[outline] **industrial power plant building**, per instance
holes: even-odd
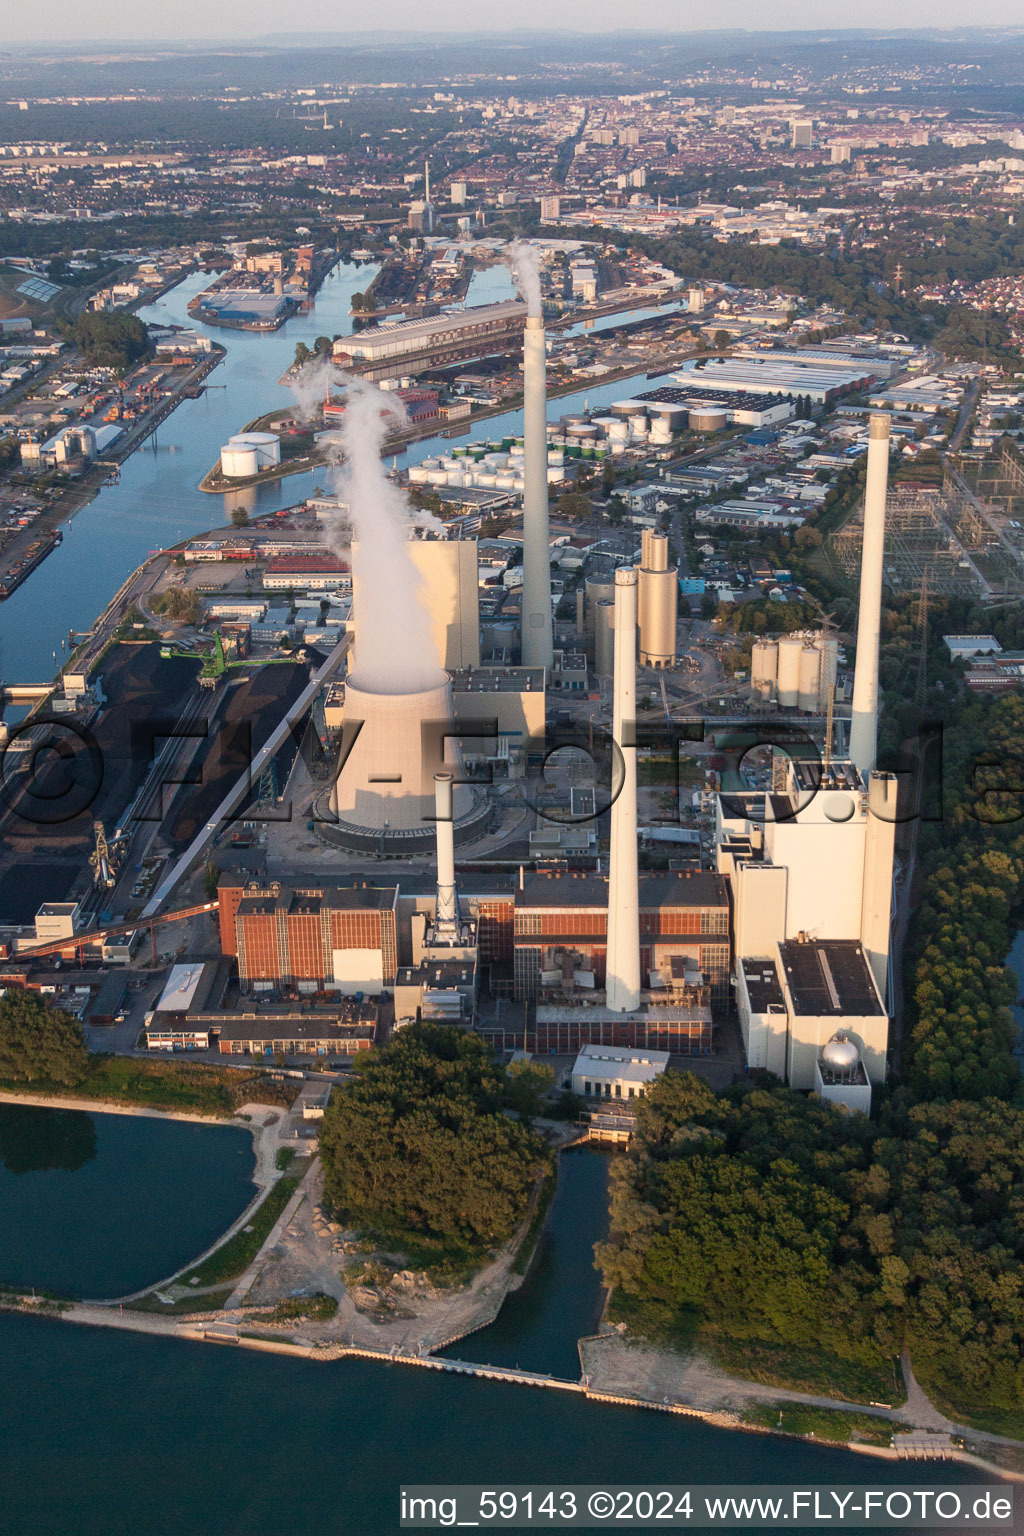
[[[479,347],[513,342],[522,332],[526,316],[526,306],[517,300],[492,305],[478,306],[429,318],[400,322],[384,322],[360,334],[342,338],[334,344],[334,360],[340,363],[372,364],[398,362],[425,354],[456,352],[466,355]]]
[[[879,373],[870,362],[850,358],[850,367],[835,366],[835,359],[806,361],[800,356],[778,351],[751,356],[737,356],[687,362],[674,378],[675,382],[689,388],[750,392],[787,397],[806,396],[816,405],[833,406],[845,396],[868,388],[878,381]]]
[[[360,881],[351,885],[314,885],[294,887],[277,884],[246,883],[240,876],[223,876],[218,888],[221,953],[236,956],[241,988],[254,991],[289,988],[308,993],[328,991],[374,995],[393,985],[397,966],[396,886],[376,887]]]

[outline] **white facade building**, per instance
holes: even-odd
[[[670,1057],[668,1052],[653,1050],[638,1051],[620,1047],[587,1044],[582,1047],[572,1070],[572,1090],[582,1097],[624,1101],[642,1096],[667,1067]]]

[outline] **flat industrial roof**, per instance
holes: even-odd
[[[580,907],[608,908],[608,877],[587,872],[569,872],[551,871],[526,874],[522,888],[516,892],[516,906],[569,908]],[[727,907],[728,899],[724,878],[715,871],[695,870],[676,873],[642,873],[639,878],[639,902],[641,908],[682,907]]]
[[[785,1001],[774,963],[767,959],[741,957],[738,962],[741,969],[752,1012],[758,1015],[773,1012],[785,1013]]]
[[[305,887],[301,889],[282,885],[276,893],[267,888],[244,895],[237,910],[240,915],[265,915],[282,911],[290,913],[317,913],[324,909],[333,910],[384,910],[394,907],[398,889],[395,885],[379,886],[366,882],[351,886],[331,884]]]
[[[186,964],[176,964],[172,968],[164,989],[156,1006],[155,1012],[164,1013],[184,1013],[191,1005],[201,982],[206,962],[200,961]]]
[[[796,1014],[810,1016],[882,1016],[884,1012],[860,942],[856,940],[788,940],[779,945],[787,984]]]

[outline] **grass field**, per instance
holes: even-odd
[[[15,1093],[44,1095],[59,1098],[82,1098],[104,1100],[168,1112],[198,1113],[227,1119],[246,1101],[289,1107],[296,1093],[295,1083],[268,1079],[257,1072],[250,1074],[213,1066],[170,1060],[139,1059],[109,1055],[91,1055],[87,1075],[73,1087],[40,1080],[28,1082],[1,1081],[0,1088]]]
[[[759,1404],[743,1412],[744,1421],[782,1432],[837,1443],[859,1442],[888,1446],[892,1441],[893,1427],[888,1420],[861,1413],[810,1407],[798,1404]]]
[[[249,1224],[200,1264],[183,1275],[179,1283],[188,1284],[195,1278],[203,1286],[220,1284],[240,1277],[256,1257],[298,1185],[299,1179],[283,1177],[274,1185],[265,1199],[253,1214]]]

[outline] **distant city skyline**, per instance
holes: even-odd
[[[649,0],[642,28],[625,25],[621,5],[603,0],[520,0],[516,6],[483,11],[476,0],[394,0],[368,30],[363,9],[313,0],[304,8],[301,31],[282,33],[280,8],[268,0],[221,0],[213,6],[193,0],[147,10],[145,28],[141,27],[138,8],[127,0],[97,0],[88,12],[89,34],[79,34],[84,13],[66,0],[42,0],[9,19],[4,32],[7,43],[50,45],[59,37],[62,50],[80,41],[84,46],[175,41],[256,43],[325,35],[333,42],[401,33],[482,34],[566,31],[699,35],[730,30],[758,32],[817,31],[829,36],[845,30],[888,29],[893,21],[892,7],[883,0],[868,0],[858,9],[855,28],[824,24],[820,6],[811,0],[783,0],[769,16],[752,0],[728,0],[714,9],[714,25],[700,26],[696,10],[682,16],[676,0]],[[969,10],[956,0],[911,0],[900,9],[895,36],[912,30],[1021,25],[1017,0],[991,0]]]

